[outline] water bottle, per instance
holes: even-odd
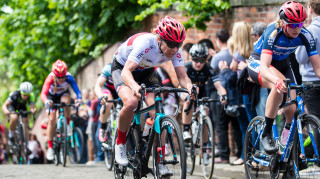
[[[193,143],[196,144],[196,140],[199,126],[197,121],[194,121],[192,124],[192,133]]]
[[[154,119],[148,118],[146,121],[144,128],[143,135],[142,133],[143,139],[147,140],[151,129],[154,121],[152,120]]]

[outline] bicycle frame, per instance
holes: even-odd
[[[284,147],[283,152],[279,153],[281,154],[280,162],[284,162],[285,163],[288,161],[291,151],[293,144],[295,130],[298,129],[299,141],[301,149],[302,159],[303,162],[305,162],[305,156],[306,158],[304,147],[302,129],[302,123],[303,117],[305,113],[304,104],[303,100],[301,96],[302,92],[307,88],[302,83],[301,87],[294,85],[288,86],[288,91],[290,91],[290,87],[292,89],[296,89],[296,95],[297,93],[296,99],[291,100],[290,95],[290,93],[288,93],[289,101],[283,106],[289,106],[287,105],[295,104],[297,107],[291,125],[288,137],[287,142]],[[315,142],[314,137],[312,133],[309,133],[313,148],[317,157],[316,159],[309,160],[308,158],[306,162],[313,162],[315,163],[319,161],[319,155],[316,145],[315,147]],[[270,162],[263,160],[264,159],[268,157],[266,156],[261,156],[257,157],[253,156],[253,160],[261,164],[262,165],[269,167],[270,166]],[[279,136],[276,128],[276,124],[274,121],[273,128],[273,132],[274,138],[277,142],[280,147],[283,147],[280,141],[279,140]],[[260,130],[259,134],[254,144],[255,147],[259,144],[259,140],[262,133],[263,125]],[[299,176],[297,165],[294,161],[294,165],[295,173],[296,177],[300,177]]]

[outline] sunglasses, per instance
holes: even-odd
[[[301,28],[303,26],[303,22],[301,23],[291,23],[285,24],[290,28],[295,29],[296,27]]]
[[[182,46],[182,42],[180,43],[173,42],[168,40],[162,39],[162,40],[166,42],[167,46],[170,48],[177,48],[175,47],[180,48]]]
[[[20,92],[21,94],[25,96],[30,96],[30,93],[25,93],[21,91]]]
[[[65,79],[67,77],[65,76],[63,77],[56,77],[59,79]]]
[[[192,61],[194,61],[196,63],[206,63],[206,59],[192,59]]]

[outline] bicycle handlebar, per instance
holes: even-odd
[[[184,111],[187,115],[188,115],[190,111],[192,106],[194,107],[194,111],[199,105],[199,101],[197,91],[196,92],[197,86],[194,84],[192,88],[192,92],[195,96],[195,100],[191,99],[190,98],[190,102],[188,106]],[[192,104],[195,103],[195,105]]]
[[[73,107],[71,106],[76,107],[76,112],[78,115],[78,107],[75,106],[75,103],[67,104],[63,102],[61,103],[52,103],[49,109],[49,110],[48,114],[49,112],[49,116],[51,111],[50,109],[52,109],[54,107],[62,108],[65,107]]]
[[[109,103],[114,103],[115,104],[121,101],[121,99],[120,98],[111,100],[107,100],[108,99],[108,97],[106,96],[105,96],[100,99],[105,99],[108,101],[106,102]],[[102,113],[105,114],[106,110],[106,103],[104,103],[103,106],[104,108]]]
[[[174,92],[183,92],[188,93],[188,90],[183,88],[178,88],[166,87],[162,87],[158,86],[151,88],[146,88],[146,86],[145,84],[141,84],[141,90],[139,91],[141,95],[141,98],[138,103],[138,107],[134,110],[134,113],[138,112],[143,107],[143,103],[145,96],[146,91],[148,93],[157,93]]]

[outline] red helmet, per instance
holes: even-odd
[[[181,23],[172,18],[168,16],[166,16],[160,21],[159,22],[158,27],[157,25],[156,33],[160,34],[160,35],[163,39],[178,43],[180,43],[184,41],[186,37],[185,28]]]
[[[279,13],[280,19],[282,19],[287,23],[299,23],[303,22],[306,18],[306,12],[304,6],[299,3],[295,1],[289,1],[285,3],[281,6]]]
[[[52,72],[56,75],[54,76],[60,77],[64,77],[66,74],[68,70],[67,67],[66,63],[60,60],[58,60],[53,64],[52,68]]]

